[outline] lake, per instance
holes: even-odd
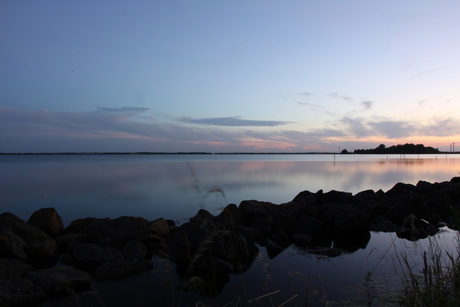
[[[460,155],[342,155],[314,154],[187,155],[0,155],[0,212],[10,212],[25,220],[36,210],[45,207],[55,207],[66,225],[77,218],[96,217],[142,216],[150,221],[160,217],[173,220],[179,224],[185,222],[201,208],[217,215],[226,205],[252,199],[280,204],[290,201],[301,191],[334,190],[356,193],[368,189],[387,191],[398,182],[415,184],[420,180],[431,182],[447,181],[460,174]],[[392,291],[401,286],[401,281],[395,274],[399,252],[408,253],[415,263],[420,261],[422,253],[435,241],[442,248],[456,252],[453,243],[457,237],[457,233],[446,228],[433,238],[412,242],[397,238],[395,234],[373,233],[366,248],[334,258],[320,257],[292,246],[271,260],[261,246],[259,256],[249,270],[243,274],[232,276],[218,299],[211,299],[180,291],[171,295],[178,306],[207,301],[215,305],[223,305],[242,297],[248,300],[267,293],[273,294],[259,299],[261,305],[265,300],[274,299],[283,302],[290,298],[302,305],[308,293],[308,301],[319,304],[326,299],[338,301],[346,297],[365,297],[366,293],[361,293],[368,271],[377,286],[372,291]],[[157,261],[153,272],[142,274],[144,281],[158,282],[158,277],[168,271],[166,278],[173,288],[177,278],[168,268],[170,264]],[[146,300],[156,292],[150,289],[138,294],[139,300]],[[97,290],[101,293],[105,291],[102,283]]]

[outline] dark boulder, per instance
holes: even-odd
[[[40,286],[36,285],[30,280],[25,278],[19,277],[0,277],[0,306],[5,307],[33,306],[42,302],[46,300],[47,296],[44,290]]]
[[[323,222],[318,219],[307,214],[304,214],[297,219],[291,230],[294,233],[300,233],[307,234],[313,236],[317,236],[322,234],[325,230],[325,228]]]
[[[94,223],[103,221],[107,221],[111,219],[109,218],[97,218],[89,217],[87,218],[79,219],[72,221],[70,225],[64,229],[65,234],[66,233],[85,233],[87,232],[87,228]]]
[[[0,277],[20,277],[24,275],[24,274],[33,269],[32,266],[16,259],[10,258],[0,258]]]
[[[36,211],[32,214],[27,222],[28,223],[35,226],[46,233],[50,236],[54,238],[61,234],[64,228],[62,219],[54,208],[43,208]]]
[[[119,279],[130,276],[149,270],[153,268],[153,263],[151,259],[122,259],[122,260],[107,262],[99,266],[95,269],[94,274],[95,278],[99,280],[114,280]]]
[[[76,262],[76,266],[85,270],[91,271],[100,265],[109,262],[115,262],[124,260],[123,252],[118,249],[112,247],[102,246],[92,243],[83,243],[77,247],[73,253],[73,256]]]
[[[89,225],[86,230],[86,232],[92,242],[102,245],[109,246],[121,247],[128,242],[132,240],[141,240],[151,235],[151,232],[147,226],[147,222],[145,219],[138,217],[131,217],[124,216],[111,220],[106,220],[98,221]]]
[[[399,238],[403,238],[412,241],[416,241],[420,239],[426,238],[426,237],[435,235],[438,231],[437,228],[426,221],[417,217],[414,215],[409,215],[405,220],[401,228],[396,233]]]
[[[147,223],[147,227],[152,233],[153,234],[164,237],[170,234],[170,227],[168,223],[165,219],[161,218],[159,218],[154,221],[150,222]]]
[[[23,224],[26,222],[15,215],[11,213],[7,212],[3,212],[5,213],[0,214],[0,227],[5,226],[6,226],[11,228],[18,223]]]
[[[14,258],[23,261],[27,261],[28,259],[24,249],[25,249],[25,241],[19,236],[14,233],[10,228],[5,226],[0,228],[0,257],[9,258]]]
[[[79,292],[91,289],[91,278],[89,274],[85,272],[73,268],[65,267],[53,267],[55,268],[41,269],[43,270],[32,271],[27,274],[27,278],[31,280],[45,290],[46,293],[51,296],[67,296]]]

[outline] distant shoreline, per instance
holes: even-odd
[[[22,155],[26,156],[33,155],[333,155],[361,155],[365,154],[370,155],[400,155],[413,154],[422,155],[445,154],[456,154],[460,153],[460,152],[444,152],[440,151],[437,153],[386,153],[349,153],[327,152],[294,152],[290,153],[286,152],[215,152],[217,153],[209,152],[60,152],[52,153],[54,152],[32,153],[27,152],[25,153],[0,153],[0,155]]]

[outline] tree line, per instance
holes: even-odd
[[[436,154],[441,152],[437,148],[429,147],[431,146],[426,147],[422,144],[409,144],[407,143],[403,145],[394,145],[390,147],[386,147],[383,143],[377,147],[373,149],[357,149],[351,152],[345,149],[340,152],[343,154],[401,154]]]

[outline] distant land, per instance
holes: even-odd
[[[430,147],[426,147],[422,144],[418,144],[416,145],[407,143],[403,145],[394,145],[390,147],[386,147],[383,143],[374,149],[357,149],[352,152],[349,152],[345,149],[341,151],[341,154],[435,154],[442,153],[436,148]]]
[[[215,152],[217,153],[211,152],[48,152],[50,153],[42,152],[34,153],[30,152],[22,153],[0,153],[0,155],[299,155],[306,154],[313,155],[338,154],[335,152]],[[407,143],[403,145],[394,145],[390,147],[386,147],[384,143],[373,149],[356,149],[350,153],[347,149],[343,149],[339,154],[429,154],[452,153],[459,153],[457,152],[441,152],[439,149],[431,147],[426,147],[422,144],[409,144]]]

